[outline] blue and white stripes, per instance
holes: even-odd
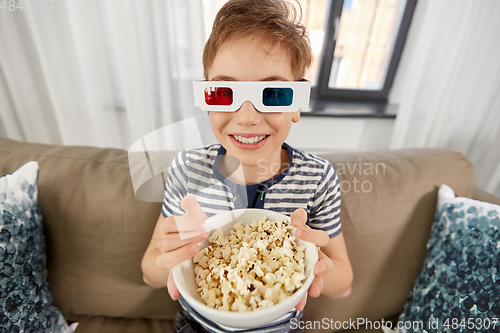
[[[338,176],[329,162],[314,155],[293,148],[285,144],[291,164],[282,175],[269,180],[262,185],[265,193],[263,208],[283,213],[289,215],[299,208],[304,208],[308,214],[308,224],[311,228],[325,230],[332,238],[341,232],[340,213],[340,189]],[[205,147],[200,147],[184,150],[177,155],[170,167],[166,182],[164,202],[162,212],[164,216],[185,214],[180,205],[182,198],[189,194],[194,195],[207,216],[211,216],[224,211],[241,208],[241,202],[237,198],[242,192],[241,185],[234,184],[226,179],[220,179],[221,175],[216,169],[218,156],[224,154],[225,150],[219,143]]]

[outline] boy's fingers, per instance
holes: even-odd
[[[181,206],[185,212],[185,216],[174,216],[175,226],[176,229],[179,233],[180,238],[184,240],[190,235],[183,233],[196,230],[204,229],[205,225],[204,221],[207,217],[199,204],[196,199],[193,195],[187,195],[181,202]]]
[[[190,217],[194,219],[204,220],[208,217],[206,215],[197,201],[194,195],[186,195],[181,202],[181,206],[185,212],[185,217]]]
[[[176,221],[175,222],[176,216],[169,216],[165,218],[164,218],[160,225],[160,230],[162,235],[166,235],[172,233],[177,233],[178,231]]]
[[[178,264],[195,256],[199,251],[199,246],[195,243],[190,243],[186,245],[175,250],[163,253],[158,256],[156,260],[156,264],[158,268],[164,270],[170,269]]]
[[[290,215],[291,221],[292,226],[299,228],[305,226],[305,225],[307,221],[307,213],[304,209],[300,208],[301,209],[297,209]]]
[[[307,301],[307,292],[302,299],[300,301],[295,307],[298,311],[302,311],[304,308]]]
[[[180,232],[181,233],[198,230],[202,230],[205,228],[205,224],[204,219],[206,219],[206,215],[203,216],[205,217],[199,218],[188,216],[170,216],[166,218],[161,222],[160,226],[160,230],[163,235]],[[182,240],[186,238],[185,236],[182,236]]]
[[[175,226],[176,229],[180,234],[191,231],[202,230],[205,228],[205,224],[204,219],[199,218],[195,218],[185,215],[187,216],[174,216]],[[185,239],[184,235],[182,235],[182,239]]]
[[[171,233],[167,235],[163,235],[158,242],[158,247],[161,253],[172,251],[184,246],[190,243],[199,243],[203,241],[208,238],[208,233],[202,229],[197,231],[186,232],[182,236],[178,233]]]
[[[172,271],[170,269],[167,282],[167,286],[168,292],[170,296],[174,301],[179,299],[181,296],[175,284],[173,277]]]
[[[323,281],[322,277],[316,275],[310,287],[308,292],[310,296],[315,298],[320,296],[321,292],[323,288]]]
[[[327,245],[329,241],[330,240],[328,235],[325,231],[312,229],[308,226],[304,226],[299,228],[295,230],[295,236],[302,240],[307,241],[313,243],[317,246],[319,247],[323,247]]]
[[[318,276],[319,275],[324,275],[330,272],[333,268],[333,264],[330,258],[326,256],[326,255],[319,250],[318,251],[318,262],[315,263],[314,268],[314,274]]]

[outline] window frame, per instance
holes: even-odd
[[[333,63],[336,39],[344,2],[344,0],[330,0],[328,5],[327,16],[325,26],[325,34],[321,56],[319,62],[316,83],[312,88],[311,95],[312,99],[351,101],[358,102],[363,101],[370,102],[387,103],[389,95],[400,59],[417,1],[418,0],[406,0],[406,5],[403,12],[399,29],[395,40],[392,54],[388,64],[386,76],[381,90],[370,90],[330,88],[328,84]]]

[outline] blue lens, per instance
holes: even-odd
[[[293,101],[293,90],[290,88],[265,88],[263,91],[262,102],[264,106],[290,106]]]

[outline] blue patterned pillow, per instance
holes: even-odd
[[[46,267],[45,241],[43,232],[42,217],[37,194],[38,163],[34,162],[29,162],[12,174],[0,177],[0,308],[0,332],[73,332],[69,328],[61,313],[52,303],[52,298],[46,278],[47,274]]]
[[[427,247],[428,252],[421,271],[409,296],[403,312],[399,319],[399,325],[408,327],[398,331],[402,332],[500,332],[500,304],[500,206],[465,198],[457,197],[450,187],[443,184],[439,190],[437,207],[433,225]],[[407,328],[419,322],[420,328]]]

